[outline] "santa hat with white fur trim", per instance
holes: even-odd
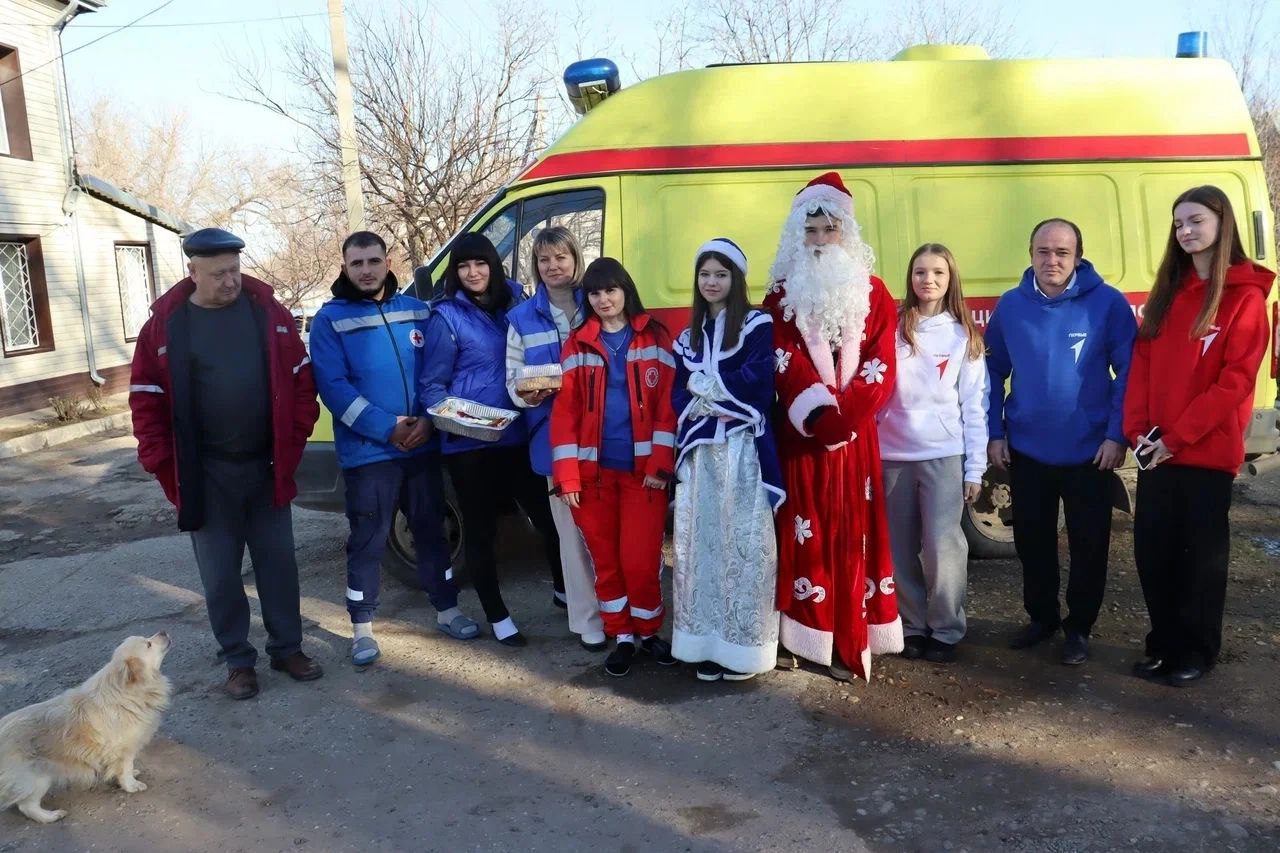
[[[725,237],[716,237],[703,244],[698,250],[695,256],[695,265],[706,254],[710,252],[716,252],[723,255],[736,265],[745,277],[748,270],[746,255],[739,246],[731,240]]]
[[[812,180],[795,196],[792,207],[793,211],[803,207],[808,211],[818,206],[832,213],[840,213],[849,217],[853,217],[853,199],[838,173],[833,171],[823,174]]]

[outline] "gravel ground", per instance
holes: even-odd
[[[430,630],[431,612],[422,595],[389,583],[377,625],[384,660],[362,672],[347,664],[341,517],[297,510],[295,524],[303,580],[306,650],[328,667],[324,680],[301,686],[261,666],[262,695],[244,704],[225,700],[190,552],[158,490],[135,466],[130,438],[116,434],[4,462],[0,478],[0,713],[46,698],[93,672],[123,636],[166,629],[176,641],[165,667],[176,695],[159,734],[138,762],[149,791],[129,796],[112,787],[49,798],[71,814],[60,824],[41,828],[12,810],[0,815],[0,850],[774,850],[1276,850],[1280,845],[1280,598],[1274,569],[1280,548],[1280,474],[1236,485],[1233,558],[1223,662],[1200,686],[1180,691],[1129,677],[1146,628],[1126,517],[1116,514],[1108,596],[1087,666],[1069,669],[1056,664],[1056,643],[1027,653],[1007,650],[1006,638],[1022,622],[1019,570],[1012,560],[970,564],[970,631],[959,662],[948,667],[882,657],[871,684],[840,685],[817,671],[775,672],[741,685],[698,683],[690,668],[639,667],[629,679],[615,680],[569,638],[527,535],[515,527],[504,535],[505,591],[531,646],[513,651],[484,638],[464,645]],[[476,598],[467,590],[462,607],[478,615]]]

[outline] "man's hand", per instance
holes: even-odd
[[[397,448],[402,449],[404,443],[412,433],[418,419],[412,417],[398,416],[396,424],[389,438],[389,443]]]
[[[426,417],[417,417],[407,438],[399,447],[403,451],[411,451],[423,445],[431,435],[432,429],[431,421]]]
[[[666,481],[650,475],[645,475],[643,479],[643,486],[647,488],[658,489],[665,489],[667,485]]]
[[[1007,471],[1011,459],[1006,438],[989,441],[987,450],[988,458],[991,465],[1002,471]]]
[[[964,501],[966,505],[973,505],[979,497],[982,490],[981,483],[965,482],[963,487]]]
[[[1107,439],[1101,444],[1092,462],[1101,470],[1113,470],[1123,463],[1125,456],[1126,448],[1122,443]]]
[[[563,493],[558,497],[569,507],[575,509],[580,507],[580,492],[569,492],[567,493]]]
[[[517,396],[531,408],[539,405],[544,401],[556,393],[556,389],[535,389],[537,390],[517,391]]]
[[[1152,448],[1150,461],[1145,470],[1150,470],[1173,455],[1166,446],[1162,438],[1154,441],[1149,440],[1144,436],[1140,436],[1137,441],[1136,452],[1142,452],[1148,448]]]

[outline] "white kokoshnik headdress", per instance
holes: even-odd
[[[695,256],[695,273],[698,261],[706,254],[710,252],[716,252],[725,256],[738,267],[745,278],[748,271],[747,260],[745,254],[739,246],[731,240],[725,237],[716,237],[703,244],[698,250]]]

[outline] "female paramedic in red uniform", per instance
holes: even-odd
[[[582,279],[585,320],[568,338],[563,349],[563,384],[552,411],[550,429],[554,491],[571,508],[595,567],[597,596],[605,632],[617,642],[604,665],[611,676],[626,676],[638,647],[662,665],[675,665],[669,644],[657,636],[664,618],[660,582],[668,484],[673,478],[675,416],[670,400],[675,369],[668,329],[644,310],[632,278],[616,259],[604,257],[590,263]]]
[[[1135,675],[1181,686],[1193,683],[1215,664],[1220,648],[1230,549],[1229,512],[1233,479],[1244,459],[1243,437],[1250,419],[1257,373],[1269,339],[1265,304],[1275,274],[1247,260],[1229,199],[1217,186],[1201,186],[1187,190],[1176,199],[1165,253],[1147,302],[1131,365],[1124,407],[1124,430],[1140,463],[1134,522],[1134,556],[1152,626],[1146,640],[1146,659],[1134,665]]]

